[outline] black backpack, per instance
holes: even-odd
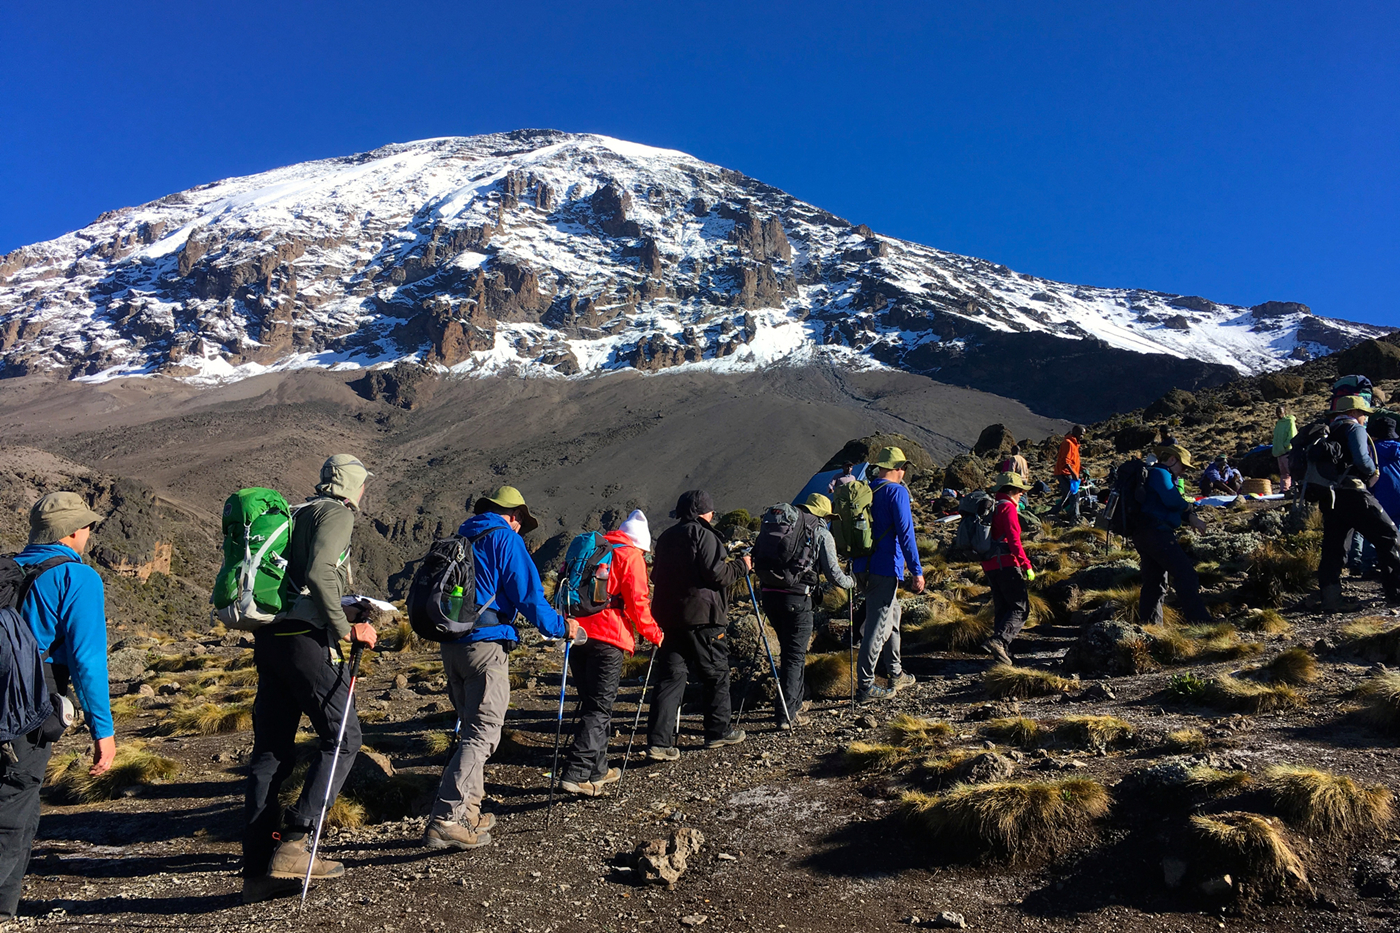
[[[816,533],[820,519],[787,503],[780,503],[771,507],[763,513],[757,538],[752,554],[754,568],[762,586],[770,589],[791,590],[812,586],[818,583]]]
[[[1141,513],[1146,500],[1146,483],[1149,467],[1143,459],[1135,457],[1116,468],[1114,472],[1114,482],[1101,515],[1100,524],[1111,533],[1126,537],[1132,535],[1140,525]]]
[[[1303,471],[1294,475],[1302,477],[1303,495],[1305,501],[1319,502],[1328,498],[1353,466],[1351,456],[1339,438],[1331,434],[1328,423],[1315,423],[1307,426],[1294,440],[1294,446],[1290,453],[1290,470],[1293,470],[1295,452],[1302,451]]]
[[[41,652],[32,630],[19,613],[19,609],[34,580],[49,569],[71,561],[70,557],[58,556],[36,565],[21,566],[12,557],[0,557],[0,744],[9,743],[38,729],[43,741],[53,741],[62,735],[66,724],[62,716],[62,693],[45,652]]]
[[[406,600],[406,608],[410,624],[416,634],[423,639],[440,642],[454,641],[468,634],[476,627],[480,613],[475,596],[476,569],[473,544],[486,534],[499,529],[492,528],[470,538],[455,534],[434,542],[413,576]]]

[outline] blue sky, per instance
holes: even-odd
[[[737,169],[878,231],[1073,283],[1151,288],[1248,305],[1271,299],[1305,301],[1319,314],[1400,325],[1394,286],[1400,267],[1400,4],[1270,2],[702,3],[420,3],[43,3],[14,0],[0,15],[0,253],[80,227],[102,212],[223,177],[420,138],[538,127],[597,132],[686,152]]]

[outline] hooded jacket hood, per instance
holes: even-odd
[[[351,508],[356,508],[355,503],[366,482],[373,474],[368,471],[358,458],[347,454],[337,454],[327,459],[321,468],[320,483],[316,487],[317,495],[342,499],[351,503]]]

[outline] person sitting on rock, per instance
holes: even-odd
[[[1141,507],[1140,519],[1130,537],[1139,553],[1142,581],[1139,609],[1140,624],[1162,624],[1167,587],[1174,588],[1183,613],[1189,623],[1210,623],[1212,619],[1199,591],[1199,579],[1192,560],[1183,550],[1177,539],[1177,530],[1185,520],[1196,530],[1204,532],[1206,525],[1194,511],[1194,505],[1181,496],[1175,479],[1193,466],[1188,450],[1178,445],[1159,448],[1156,453],[1157,462],[1147,469],[1144,500]]]
[[[1232,467],[1225,456],[1221,455],[1216,458],[1203,472],[1200,478],[1200,486],[1203,496],[1222,495],[1237,495],[1243,483],[1243,478],[1240,472]]]
[[[652,615],[650,589],[644,553],[651,551],[651,537],[646,515],[635,509],[618,529],[603,536],[613,546],[606,588],[611,600],[603,611],[577,619],[589,639],[570,651],[573,680],[580,704],[576,731],[563,768],[561,786],[565,792],[585,796],[601,796],[606,785],[620,779],[619,769],[607,766],[607,748],[611,730],[612,711],[617,696],[624,659],[635,652],[637,634],[659,647],[664,638]]]
[[[996,550],[993,556],[981,562],[991,592],[994,612],[993,633],[980,647],[999,664],[1013,664],[1009,649],[1028,619],[1030,610],[1026,574],[1033,569],[1022,542],[1019,508],[1020,499],[1030,487],[1019,473],[1005,472],[996,478],[993,485],[996,501],[990,536]]]

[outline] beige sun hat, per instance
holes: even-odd
[[[1160,447],[1156,450],[1156,455],[1160,461],[1164,461],[1173,456],[1177,457],[1183,467],[1192,469],[1195,465],[1188,451],[1183,447],[1179,445],[1169,445]]]
[[[832,514],[832,502],[826,495],[814,492],[810,494],[802,504],[814,517],[825,518]]]
[[[101,522],[103,517],[89,508],[85,499],[76,492],[60,491],[47,494],[36,501],[30,512],[29,544],[36,545],[53,544],[82,528]]]
[[[908,460],[901,448],[891,446],[882,449],[874,466],[883,469],[901,469],[907,465]]]
[[[538,528],[538,522],[531,514],[521,493],[513,486],[501,486],[494,490],[491,494],[477,499],[474,510],[475,514],[481,514],[487,510],[485,503],[492,503],[502,508],[522,510],[520,534],[525,535]]]
[[[998,475],[994,480],[992,486],[993,492],[999,492],[1008,488],[1024,491],[1028,491],[1032,488],[1018,472],[1006,472]]]

